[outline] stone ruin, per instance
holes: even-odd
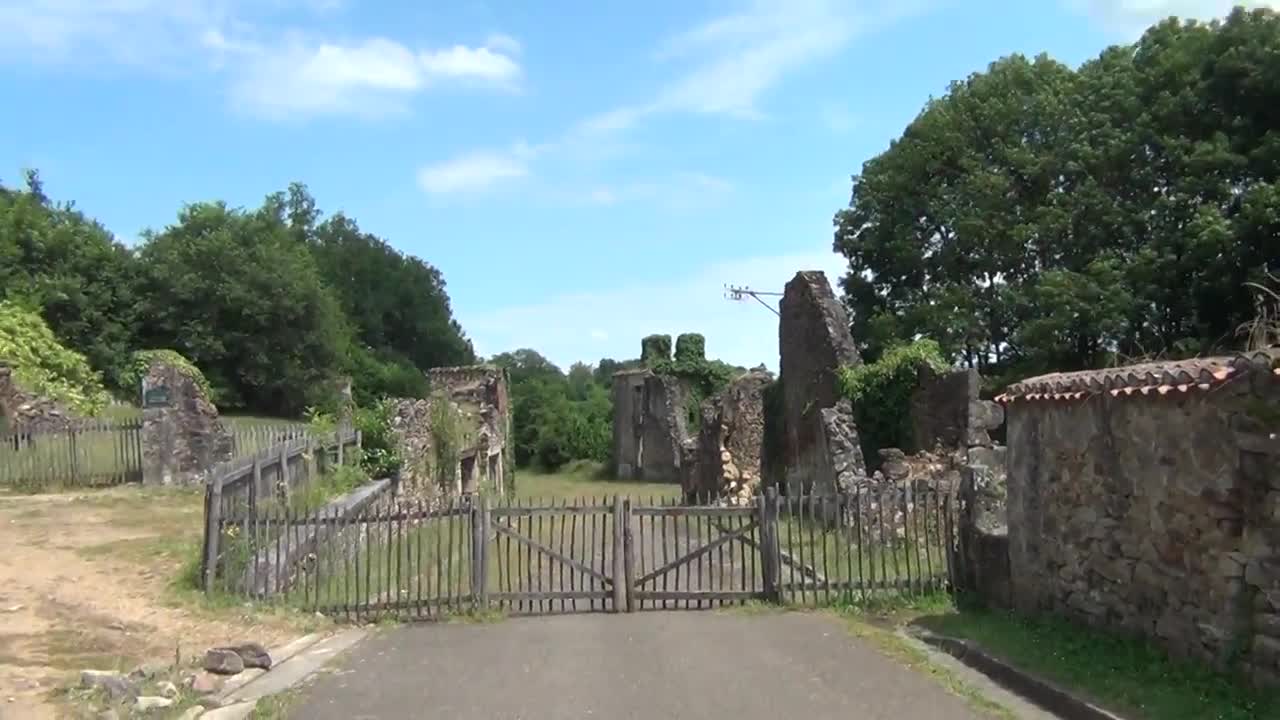
[[[780,307],[779,342],[785,440],[781,489],[787,495],[830,495],[851,489],[853,483],[866,474],[851,405],[840,394],[838,373],[842,367],[860,364],[861,360],[852,338],[845,309],[835,296],[824,273],[817,271],[802,271],[786,284]]]
[[[487,491],[501,493],[513,490],[514,474],[511,415],[507,373],[504,369],[489,364],[431,369],[427,372],[432,395],[425,399],[400,399],[393,401],[392,429],[398,438],[405,462],[400,475],[401,490],[406,496],[429,500]],[[456,463],[447,468],[438,467],[434,421],[444,409],[438,403],[447,403],[447,411],[455,416],[459,423],[461,447],[457,448]]]
[[[619,479],[674,483],[680,481],[685,458],[685,447],[690,441],[686,419],[690,393],[678,379],[656,373],[647,367],[615,372],[612,388],[613,412],[613,454],[616,475]]]
[[[232,436],[219,418],[217,409],[194,378],[181,367],[158,360],[151,364],[142,381],[143,416],[141,433],[143,482],[149,485],[190,485],[204,482],[206,471],[218,463],[231,459],[233,452]]]
[[[761,489],[765,415],[764,408],[764,393],[773,380],[773,375],[763,368],[758,368],[736,378],[718,395],[704,402],[701,408],[701,426],[696,440],[689,443],[682,488],[686,497],[721,498],[734,505],[747,504]]]
[[[52,399],[32,393],[20,387],[16,381],[12,367],[0,363],[0,434],[7,432],[32,433],[63,431],[75,424],[79,419],[75,414]]]

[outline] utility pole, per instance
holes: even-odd
[[[780,297],[784,294],[780,292],[759,291],[743,286],[725,285],[725,298],[734,301],[743,301],[748,297],[752,298],[775,314],[781,317],[777,309],[768,303],[761,299],[761,296],[776,296]]]

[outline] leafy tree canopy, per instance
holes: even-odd
[[[851,206],[836,216],[835,249],[849,259],[850,272],[843,281],[855,336],[871,361],[890,347],[923,336],[936,339],[944,355],[1005,379],[1056,369],[1081,369],[1148,355],[1185,356],[1237,345],[1236,329],[1253,313],[1253,302],[1246,284],[1280,262],[1280,85],[1280,16],[1269,10],[1236,10],[1225,21],[1208,24],[1168,20],[1153,26],[1135,45],[1111,47],[1076,70],[1045,57],[1009,56],[951,87],[943,97],[931,101],[887,151],[868,161],[853,180]]]
[[[141,279],[139,293],[148,310],[146,323],[138,329],[142,340],[152,346],[173,348],[204,370],[219,402],[226,407],[294,417],[318,400],[317,394],[331,391],[331,380],[342,368],[351,340],[351,329],[332,290],[325,284],[307,247],[295,240],[286,221],[283,204],[270,196],[261,208],[251,211],[232,209],[221,203],[197,203],[183,208],[176,223],[157,233],[148,231],[139,254]]]
[[[46,195],[37,172],[27,171],[25,189],[12,189],[0,184],[0,300],[10,299],[37,309],[64,344],[88,357],[90,362],[115,382],[133,344],[136,313],[134,293],[134,267],[129,251],[97,222],[84,216],[70,204],[54,204]]]

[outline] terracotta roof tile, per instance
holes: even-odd
[[[1105,392],[1114,397],[1157,394],[1164,395],[1172,391],[1186,392],[1192,389],[1207,390],[1246,372],[1269,369],[1275,376],[1280,376],[1280,347],[1234,355],[1137,364],[1123,367],[1041,375],[1014,384],[996,399],[999,403],[1018,400],[1080,399],[1089,395]]]

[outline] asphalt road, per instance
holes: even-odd
[[[490,624],[413,625],[390,629],[369,638],[336,661],[333,672],[321,675],[302,691],[289,716],[301,720],[385,720],[395,718],[437,718],[453,720],[551,720],[593,718],[605,720],[711,719],[756,720],[975,720],[984,717],[926,676],[906,669],[848,633],[839,621],[820,615],[789,613],[650,612],[620,615],[586,614],[511,619]]]

